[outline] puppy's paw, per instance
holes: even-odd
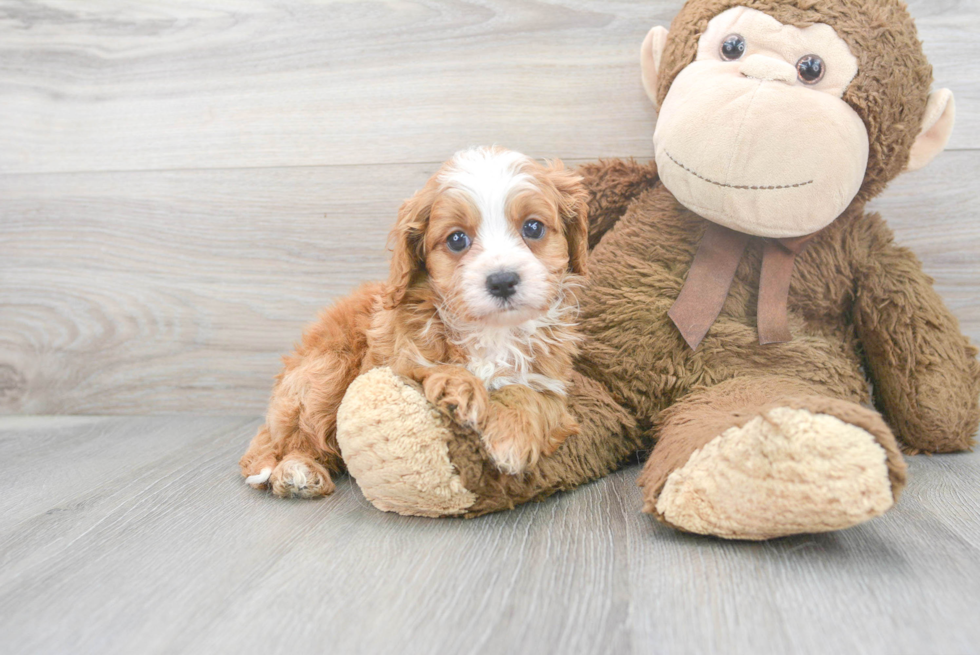
[[[267,466],[262,468],[256,473],[246,475],[245,483],[256,489],[265,489],[270,478],[273,468],[272,466]]]
[[[542,456],[549,456],[555,453],[568,437],[576,435],[580,432],[580,427],[577,421],[570,415],[566,414],[560,425],[551,431],[541,450]]]
[[[269,486],[273,494],[280,497],[314,498],[329,495],[335,490],[335,486],[330,477],[329,473],[318,463],[307,457],[287,455],[278,465],[267,474],[267,480],[262,482]],[[246,482],[251,484],[250,478],[246,478]],[[266,475],[264,468],[261,475]]]
[[[530,466],[536,464],[541,457],[553,454],[569,436],[579,433],[579,426],[575,419],[566,414],[558,425],[550,429],[523,412],[498,407],[488,421],[487,427],[483,434],[484,445],[499,469],[506,473],[513,475],[521,474]]]
[[[485,438],[485,445],[491,457],[498,468],[505,473],[512,475],[519,475],[524,472],[528,465],[537,460],[531,448],[519,438],[513,437],[495,438],[492,442]]]
[[[463,368],[446,366],[427,376],[423,383],[423,387],[426,398],[440,410],[459,424],[479,431],[485,423],[489,401],[489,396],[482,382]]]
[[[278,462],[274,454],[266,447],[264,442],[258,443],[253,442],[239,462],[241,474],[245,479],[246,484],[256,489],[265,489],[272,472]],[[264,426],[257,437],[267,437],[268,431]]]
[[[483,433],[483,442],[493,461],[501,471],[513,475],[519,475],[531,464],[535,463],[542,453],[546,441],[543,435],[535,434],[533,426],[528,421],[524,421],[519,413],[502,410],[495,412],[488,422],[487,428]]]

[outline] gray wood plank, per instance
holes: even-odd
[[[4,418],[0,423],[0,459],[2,463],[4,492],[0,497],[0,509],[5,529],[18,522],[42,513],[75,512],[83,509],[85,502],[78,493],[98,485],[112,490],[132,483],[152,467],[187,448],[198,445],[214,431],[223,431],[252,419],[235,420],[227,417],[198,417],[180,424],[173,419],[136,419],[117,425],[108,423],[105,418],[73,416],[51,417],[22,416]]]
[[[585,489],[577,504],[544,503],[480,521],[414,519],[379,513],[344,479],[335,497],[321,501],[280,501],[245,487],[234,464],[257,425],[256,421],[173,418],[100,419],[80,427],[89,432],[97,422],[102,432],[94,438],[103,448],[80,454],[68,433],[64,450],[50,443],[18,461],[23,468],[45,466],[46,475],[56,477],[70,471],[79,478],[69,501],[63,489],[29,489],[0,479],[0,489],[19,498],[32,493],[48,501],[18,521],[2,515],[0,538],[0,648],[8,653],[100,652],[318,652],[329,645],[330,652],[500,652],[501,647],[535,643],[564,652],[621,652],[626,643],[627,587],[621,547],[614,536],[622,533],[620,512],[606,514],[604,508],[617,502],[615,487],[605,483]],[[146,427],[165,424],[174,435],[195,434],[178,448],[155,458],[151,466],[119,467],[113,476],[103,477],[101,456],[118,442],[161,440]],[[44,420],[29,425],[0,419],[1,438],[31,442],[49,428]]]
[[[581,158],[604,156],[649,156],[654,114],[639,84],[638,47],[650,26],[668,23],[680,6],[680,0],[559,0],[540,2],[438,0],[280,3],[267,0],[143,4],[118,0],[98,3],[0,1],[0,173],[292,166],[440,161],[446,153],[470,144],[500,142],[537,154]],[[980,73],[975,65],[975,36],[980,30],[980,6],[973,0],[916,0],[910,3],[940,84],[952,88],[958,97],[959,126],[953,142],[956,148],[980,148]]]
[[[129,414],[183,412],[261,414],[280,360],[320,308],[364,282],[386,276],[385,238],[402,200],[423,184],[438,164],[0,176],[0,411],[7,413]],[[930,168],[901,178],[874,204],[896,230],[899,241],[916,251],[970,336],[980,342],[980,207],[976,202],[980,172],[980,151],[943,153]]]
[[[234,463],[258,422],[253,419],[185,417],[145,418],[0,418],[1,496],[7,502],[0,514],[0,651],[7,653],[231,652],[434,653],[829,653],[945,654],[978,652],[980,629],[973,616],[980,601],[980,453],[911,458],[911,482],[899,505],[885,516],[845,532],[756,543],[734,543],[679,534],[640,514],[634,466],[577,491],[473,521],[406,518],[375,511],[345,477],[333,497],[320,501],[280,501],[246,488]],[[7,509],[25,503],[16,516]]]

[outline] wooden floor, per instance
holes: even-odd
[[[4,418],[0,428],[0,653],[91,653],[637,653],[948,655],[980,651],[980,454],[911,458],[911,484],[896,508],[877,520],[844,532],[755,543],[737,543],[687,536],[662,527],[640,512],[635,466],[577,491],[511,511],[474,520],[409,518],[378,512],[345,477],[333,497],[318,501],[281,501],[244,486],[234,462],[259,422],[246,418],[185,416],[148,418]]]

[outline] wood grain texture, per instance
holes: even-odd
[[[386,236],[401,201],[422,185],[438,164],[388,166],[26,175],[0,177],[0,408],[7,413],[63,414],[200,412],[233,414],[262,412],[280,359],[320,308],[364,282],[386,276]],[[931,167],[898,180],[874,206],[894,225],[899,242],[914,249],[973,339],[980,342],[980,207],[976,202],[976,180],[980,179],[980,151],[944,153]]]
[[[435,162],[469,144],[501,142],[536,155],[576,158],[649,155],[653,112],[639,85],[638,48],[652,25],[669,23],[681,0],[533,0],[402,0],[278,2],[267,0],[141,3],[115,0],[96,3],[65,0],[1,0],[0,15],[0,173],[112,170],[139,170]],[[980,5],[973,0],[915,0],[910,3],[940,84],[958,95],[959,123],[953,148],[980,148],[980,71],[975,64]]]
[[[0,385],[4,410],[22,413],[64,413],[202,411],[262,411],[279,360],[322,306],[362,281],[386,276],[385,239],[401,198],[420,185],[435,167],[411,166],[379,170],[369,167],[26,176],[0,179],[4,218],[0,223]]]
[[[281,501],[245,487],[233,463],[258,424],[254,419],[183,416],[151,418],[0,418],[0,641],[3,653],[301,653],[653,653],[938,655],[980,653],[980,628],[975,619],[980,595],[980,453],[911,458],[911,482],[899,505],[885,516],[849,531],[756,543],[727,542],[678,534],[640,513],[635,466],[577,491],[472,521],[419,519],[379,513],[345,477],[334,496],[321,501]]]
[[[604,156],[650,157],[654,115],[638,81],[637,47],[650,25],[669,23],[681,0],[608,1],[408,0],[273,2],[268,0],[140,3],[0,0],[0,413],[257,413],[263,410],[280,359],[319,309],[361,282],[385,276],[385,236],[399,205],[455,149],[477,143],[499,143],[539,157],[559,155],[574,163]],[[953,149],[923,172],[900,179],[876,204],[895,227],[900,241],[916,250],[972,338],[980,341],[980,215],[976,201],[980,182],[980,79],[973,54],[980,6],[969,0],[911,2],[939,82],[957,92],[959,116]]]

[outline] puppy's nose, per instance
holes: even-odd
[[[503,299],[509,298],[516,292],[516,288],[520,280],[520,276],[515,272],[510,271],[508,272],[500,272],[489,275],[486,280],[486,285],[489,292],[492,296]]]

